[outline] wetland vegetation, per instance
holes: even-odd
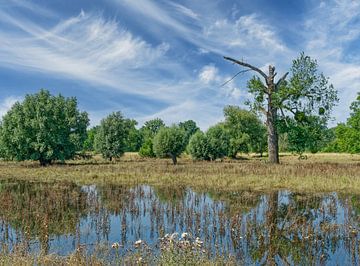
[[[355,194],[341,193],[303,193],[286,190],[263,192],[244,189],[223,192],[216,189],[208,192],[183,186],[115,185],[79,185],[71,182],[59,181],[46,183],[3,179],[0,183],[0,197],[2,204],[0,213],[1,229],[0,233],[1,247],[0,263],[12,262],[20,264],[25,262],[31,264],[36,261],[42,264],[70,263],[95,264],[121,263],[128,264],[194,264],[198,263],[211,264],[301,264],[305,265],[324,264],[358,264],[360,249],[360,196]]]

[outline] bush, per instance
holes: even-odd
[[[199,131],[192,136],[189,142],[188,150],[193,159],[202,160],[213,160],[224,157],[229,154],[230,146],[230,137],[229,133],[225,129],[221,123],[210,128],[205,134]]]
[[[142,157],[155,157],[155,154],[153,150],[153,143],[152,139],[148,138],[150,139],[145,140],[141,147],[139,151],[139,155]]]

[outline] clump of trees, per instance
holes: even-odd
[[[165,124],[162,119],[158,118],[147,121],[140,130],[143,140],[143,142],[140,148],[139,152],[140,156],[145,157],[154,157],[156,156],[153,149],[153,140],[155,136],[159,131],[161,128],[165,127]]]
[[[254,112],[242,109],[236,106],[226,106],[224,109],[224,115],[225,119],[224,124],[225,129],[229,132],[230,136],[230,147],[228,155],[234,159],[239,152],[247,153],[250,152],[259,153],[261,157],[266,148],[266,127]]]
[[[244,110],[236,106],[226,106],[224,110],[225,121],[209,128],[206,133],[200,132],[195,133],[191,138],[189,142],[188,150],[193,159],[200,160],[215,160],[227,156],[235,159],[238,153],[246,153],[253,152],[262,154],[266,147],[266,128],[256,114],[250,111]]]
[[[177,163],[177,157],[185,150],[186,144],[186,131],[182,128],[176,125],[169,127],[162,127],[159,131],[154,138],[153,147],[154,152],[157,157],[163,158],[169,156],[172,160],[173,164],[176,165]]]
[[[89,123],[87,112],[80,112],[77,107],[77,103],[76,98],[66,98],[61,95],[55,96],[51,95],[48,90],[41,90],[37,93],[32,95],[26,95],[24,101],[15,103],[3,118],[0,127],[0,142],[2,157],[8,159],[21,161],[26,160],[38,160],[42,166],[50,164],[55,160],[63,161],[74,158],[77,151],[81,151],[86,137],[86,129]]]
[[[189,144],[188,150],[193,159],[200,160],[208,160],[212,161],[226,156],[229,154],[230,144],[230,135],[228,131],[227,131],[222,123],[216,125],[209,128],[206,133],[200,132],[195,133],[191,138]]]
[[[351,113],[349,118],[348,118],[346,123],[341,123],[334,129],[335,137],[333,141],[329,145],[326,149],[327,151],[340,152],[356,153],[360,153],[360,93],[358,93],[357,99],[352,103],[350,107]]]
[[[323,150],[328,143],[332,133],[328,130],[326,121],[323,117],[313,116],[304,116],[301,120],[297,119],[291,118],[279,120],[277,125],[280,133],[284,137],[285,137],[284,141],[286,141],[285,147],[283,151],[291,152],[299,155],[299,159],[304,159],[307,157],[302,154],[307,151],[313,153]]]

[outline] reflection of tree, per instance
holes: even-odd
[[[329,253],[335,251],[339,245],[341,233],[338,225],[330,222],[334,220],[336,213],[336,206],[334,198],[330,196],[326,199],[326,204],[322,198],[316,196],[308,197],[298,194],[291,194],[287,197],[288,201],[282,202],[279,198],[280,193],[274,192],[267,196],[265,204],[266,205],[262,222],[255,220],[248,223],[247,231],[248,239],[247,243],[254,260],[262,264],[272,265],[281,264],[321,264],[329,257]]]
[[[208,193],[212,199],[215,200],[221,201],[225,203],[225,209],[231,216],[239,214],[248,212],[256,206],[260,202],[261,194],[256,192],[248,191],[211,191]]]
[[[181,201],[182,200],[183,200],[186,194],[186,187],[184,186],[158,186],[154,187],[154,189],[155,192],[160,201],[165,202],[172,202],[172,203]]]
[[[0,200],[1,204],[0,215],[0,219],[5,223],[13,228],[17,231],[20,230],[24,237],[28,239],[38,237],[44,252],[48,252],[49,238],[52,235],[59,235],[72,233],[76,233],[76,228],[81,216],[84,214],[87,207],[86,202],[86,193],[82,192],[81,188],[72,183],[36,183],[21,181],[12,182],[6,181],[1,181],[0,186]]]
[[[123,210],[128,202],[135,197],[134,193],[131,190],[129,186],[124,185],[120,185],[108,184],[110,185],[102,186],[98,186],[97,189],[98,194],[101,201],[102,207],[106,208],[108,211],[116,215],[119,215]]]

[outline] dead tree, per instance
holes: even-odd
[[[286,73],[275,83],[275,78],[276,74],[274,66],[269,65],[269,73],[265,74],[262,70],[254,66],[244,62],[228,57],[224,57],[224,59],[257,72],[264,80],[266,85],[262,89],[263,93],[267,96],[267,109],[261,109],[262,113],[266,116],[266,123],[268,135],[268,145],[269,163],[279,164],[279,154],[278,139],[278,135],[275,123],[276,123],[278,109],[273,103],[273,94],[276,93],[282,81],[286,79],[288,72]]]

